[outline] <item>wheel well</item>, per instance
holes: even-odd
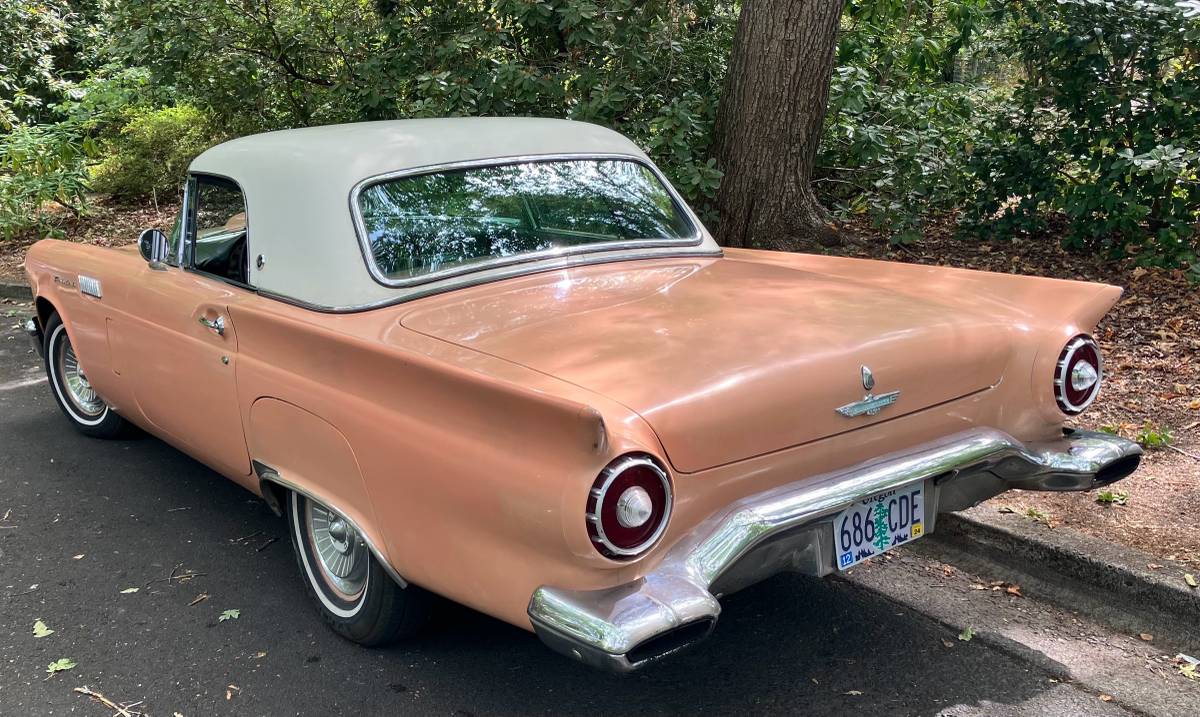
[[[53,304],[46,298],[40,296],[35,299],[35,306],[37,318],[40,326],[44,329],[52,314],[57,313],[57,311]]]
[[[259,465],[254,465],[259,477],[259,486],[261,495],[268,506],[277,516],[282,517],[284,513],[284,506],[287,499],[288,489],[280,484],[262,474],[269,472],[269,475],[273,475],[273,471],[269,471],[258,472]]]

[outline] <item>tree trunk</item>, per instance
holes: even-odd
[[[718,236],[726,246],[795,250],[816,245],[832,246],[842,241],[813,192],[811,179],[825,114],[843,0],[743,0],[726,83],[721,97],[716,124],[716,153],[723,176],[717,200],[720,217]]]

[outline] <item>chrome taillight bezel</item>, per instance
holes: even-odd
[[[613,461],[601,472],[589,492],[585,513],[585,523],[593,546],[601,555],[614,560],[630,560],[643,554],[655,545],[665,532],[670,520],[673,504],[673,488],[667,472],[651,456],[640,454],[628,454]],[[652,532],[638,544],[631,547],[624,547],[616,544],[606,534],[601,513],[610,488],[623,473],[634,468],[646,468],[660,481],[664,495],[661,517]]]
[[[1079,415],[1092,405],[1099,393],[1104,377],[1103,357],[1096,341],[1089,335],[1081,334],[1072,338],[1064,347],[1055,366],[1054,385],[1054,394],[1059,410],[1069,416]],[[1090,350],[1096,360],[1094,368],[1097,374],[1095,381],[1089,389],[1085,398],[1081,400],[1073,400],[1067,383],[1070,379],[1077,360],[1084,360],[1079,354]]]

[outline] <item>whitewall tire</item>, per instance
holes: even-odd
[[[43,328],[44,338],[43,350],[45,367],[50,385],[57,404],[78,431],[86,435],[98,438],[115,438],[125,433],[128,425],[94,390],[80,366],[68,333],[60,317],[55,313],[50,316]]]
[[[295,491],[290,491],[286,503],[286,517],[297,562],[308,592],[324,619],[335,632],[355,642],[369,646],[382,645],[415,633],[426,623],[430,605],[430,595],[416,586],[401,587],[383,569],[353,524],[335,511]]]

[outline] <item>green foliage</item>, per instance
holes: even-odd
[[[206,114],[191,105],[182,105],[160,109],[141,109],[130,112],[127,120],[116,138],[106,143],[104,159],[93,169],[92,185],[97,191],[123,197],[138,197],[166,195],[179,191],[188,166],[193,158],[214,143],[214,134]]]
[[[1136,442],[1145,448],[1151,449],[1162,448],[1169,446],[1174,442],[1174,436],[1172,431],[1168,428],[1159,426],[1147,420],[1138,430],[1135,436]]]
[[[54,236],[66,217],[85,210],[84,193],[87,189],[86,161],[95,148],[94,144],[80,133],[77,125],[68,122],[39,126],[19,126],[6,134],[0,134],[0,238],[8,238],[31,231]]]
[[[950,210],[959,205],[969,180],[963,161],[976,136],[979,109],[998,102],[1000,94],[973,83],[954,81],[964,55],[984,18],[982,0],[893,2],[889,0],[861,0],[847,5],[830,92],[830,105],[818,163],[817,188],[824,200],[844,215],[866,214],[874,226],[900,244],[917,238],[927,215]]]
[[[64,87],[57,68],[55,55],[68,41],[68,10],[64,4],[53,2],[32,2],[25,0],[0,0],[0,130],[10,131],[17,125],[27,121],[35,121],[45,118],[47,102],[60,95]]]
[[[1196,226],[1200,216],[1200,59],[1194,49],[1200,45],[1200,26],[1167,0],[1061,0],[1051,3],[1013,1],[1000,7],[1009,27],[1002,44],[1023,67],[1011,110],[996,113],[970,162],[979,190],[966,222],[969,229],[1010,235],[1040,231],[1051,214],[1066,217],[1066,246],[1101,251],[1115,258],[1136,252],[1142,263],[1168,265],[1196,261]]]
[[[130,66],[145,65],[152,71],[155,84],[173,86],[192,103],[211,112],[214,120],[231,134],[324,123],[397,118],[469,115],[528,115],[565,117],[616,127],[648,148],[692,201],[713,197],[719,175],[709,157],[709,136],[736,19],[736,6],[732,2],[668,0],[468,0],[434,0],[420,3],[350,0],[294,0],[290,2],[202,0],[122,0],[112,6],[113,56]]]
[[[1128,504],[1128,493],[1120,491],[1103,490],[1098,492],[1095,499],[1098,504],[1105,505],[1118,505],[1123,506]]]

